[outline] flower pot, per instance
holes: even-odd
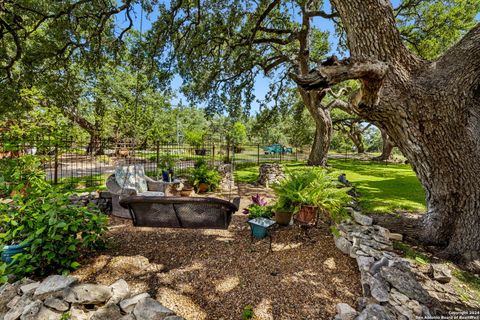
[[[275,214],[275,221],[280,225],[287,226],[290,224],[292,216],[293,215],[292,212],[284,211],[276,211]]]
[[[191,196],[191,195],[193,192],[193,188],[185,188],[185,187],[180,191],[180,195],[183,197],[187,197]]]
[[[261,239],[266,237],[268,233],[268,228],[272,226],[275,222],[270,219],[264,218],[256,218],[248,221],[249,224],[251,229],[252,236],[257,239]]]
[[[13,260],[13,256],[17,254],[25,252],[25,249],[31,246],[31,242],[27,242],[29,243],[21,244],[4,246],[2,249],[1,258],[2,261],[8,264],[12,262]]]
[[[200,183],[197,188],[197,192],[200,193],[204,193],[208,191],[209,187],[209,185],[205,183]]]
[[[318,207],[309,205],[306,205],[301,207],[299,211],[295,216],[295,220],[303,224],[310,224],[314,223],[317,217],[318,209]]]

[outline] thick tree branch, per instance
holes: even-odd
[[[321,10],[316,10],[318,11],[310,11],[306,12],[306,16],[309,18],[316,17],[321,17],[327,19],[332,19],[340,16],[338,14],[337,12],[327,13],[325,11]]]
[[[291,73],[290,76],[297,84],[306,90],[313,90],[327,88],[344,81],[354,79],[360,79],[371,82],[374,81],[381,81],[385,75],[388,69],[388,67],[386,63],[379,61],[373,61],[363,60],[365,61],[350,62],[349,64],[332,66],[320,66],[315,70],[307,75],[303,76],[297,74]]]

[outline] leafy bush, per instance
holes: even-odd
[[[6,267],[6,272],[21,276],[32,273],[43,275],[51,272],[64,273],[79,267],[78,257],[88,249],[96,249],[104,244],[103,237],[107,224],[107,217],[94,207],[86,207],[73,204],[69,197],[45,182],[43,174],[35,160],[29,157],[21,157],[18,162],[18,166],[11,168],[10,182],[15,185],[11,203],[0,202],[0,242],[1,246],[16,244],[30,244],[23,253],[13,256],[14,262]]]
[[[337,183],[334,179],[326,174],[324,169],[318,168],[312,168],[306,171],[296,171],[288,173],[285,179],[272,186],[277,198],[276,208],[285,211],[297,212],[302,205],[313,205],[326,210],[332,215],[335,220],[344,214],[343,206],[351,199],[344,188],[338,188]]]
[[[41,163],[35,156],[27,155],[14,159],[5,159],[0,162],[0,196],[6,196],[15,193],[25,194],[40,191],[47,187],[48,185],[44,178],[45,178]]]
[[[206,162],[197,161],[195,164],[195,168],[190,172],[188,182],[195,187],[195,191],[198,191],[199,185],[203,183],[207,185],[208,187],[207,191],[215,191],[218,187],[220,183],[221,177],[218,171],[210,169],[206,163]]]
[[[188,144],[193,145],[191,146],[199,147],[204,143],[206,135],[206,132],[199,130],[186,130],[185,133],[185,139]]]
[[[27,197],[15,196],[11,204],[0,204],[0,228],[4,232],[0,234],[0,240],[3,245],[32,243],[25,253],[13,257],[16,263],[9,265],[9,271],[18,275],[22,275],[31,273],[44,274],[51,272],[62,273],[75,269],[79,266],[77,259],[85,250],[96,249],[104,244],[103,237],[107,224],[107,216],[101,213],[95,207],[85,207],[72,204],[68,196],[54,192],[52,188],[45,190],[45,197]]]

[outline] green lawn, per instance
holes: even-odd
[[[422,212],[426,210],[425,203],[425,194],[415,174],[409,165],[401,164],[388,164],[368,161],[352,160],[334,159],[329,161],[330,169],[332,176],[336,178],[341,172],[346,173],[348,180],[354,184],[361,196],[359,200],[362,207],[366,212],[392,212],[399,211]],[[250,183],[256,180],[258,173],[258,166],[243,168],[236,168],[236,175],[237,182],[246,182]],[[303,162],[284,163],[285,171],[294,170],[304,170],[307,168]]]

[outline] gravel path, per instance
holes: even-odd
[[[325,224],[309,231],[311,240],[305,237],[303,231],[295,226],[277,229],[273,235],[273,253],[268,250],[268,240],[250,242],[250,235],[245,216],[238,212],[234,217],[228,230],[203,230],[136,228],[127,220],[116,218],[112,219],[109,233],[112,239],[112,246],[107,250],[87,259],[75,274],[85,281],[95,281],[108,284],[119,278],[124,278],[138,292],[147,291],[163,304],[187,319],[241,319],[244,308],[249,305],[253,307],[256,319],[331,319],[335,314],[335,303],[344,302],[354,306],[361,289],[358,270],[354,259],[345,256],[335,247],[333,238]],[[245,196],[242,203],[247,203]]]

